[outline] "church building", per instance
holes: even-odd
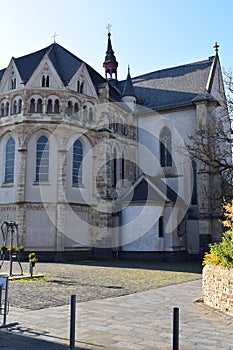
[[[217,45],[215,55],[200,61],[131,77],[130,68],[125,80],[119,81],[117,77],[118,63],[112,47],[110,31],[107,40],[107,48],[103,65],[104,77],[92,67],[56,42],[45,48],[18,58],[12,57],[8,66],[0,72],[0,221],[17,221],[19,229],[19,242],[28,252],[35,251],[42,260],[59,261],[87,258],[157,259],[197,257],[204,252],[210,242],[218,241],[221,235],[218,207],[208,195],[219,183],[200,162],[190,157],[187,146],[191,141],[190,136],[200,132],[200,125],[209,127],[211,121],[217,121],[225,104],[223,81]]]

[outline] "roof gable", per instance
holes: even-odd
[[[215,57],[215,58],[210,71],[209,78],[207,84],[207,90],[215,99],[221,103],[221,102],[225,102],[225,94],[224,85],[221,67],[218,54]]]
[[[48,55],[53,65],[64,84],[64,85],[68,85],[68,84],[73,76],[81,66],[83,62],[83,61],[64,48],[58,44],[54,43],[48,53]]]
[[[27,87],[35,88],[39,88],[41,87],[42,77],[44,75],[49,75],[49,87],[56,88],[60,88],[64,87],[64,85],[49,58],[47,54],[45,54],[37,68],[35,70],[30,78],[26,84]]]
[[[11,81],[12,79],[16,79],[15,81],[15,85],[14,89],[18,89],[22,87],[21,86],[22,80],[16,65],[15,62],[14,58],[12,58],[7,68],[4,70],[0,84],[0,92],[5,92],[11,90],[12,90]]]
[[[77,91],[77,81],[83,82],[84,84],[83,92],[82,93],[89,96],[97,98],[98,97],[96,91],[96,90],[91,79],[85,63],[82,63],[82,64],[78,70],[73,76],[70,81],[68,85],[68,88],[74,91]]]
[[[32,75],[33,73],[40,63],[45,54],[48,52],[52,45],[50,45],[50,46],[30,54],[20,57],[15,59],[15,63],[21,76],[22,80],[22,81],[25,85],[29,79]]]
[[[130,189],[125,193],[123,195],[121,199],[123,201],[128,201],[133,204],[134,203],[142,203],[147,204],[151,203],[158,204],[164,203],[169,201],[170,202],[175,203],[178,197],[177,193],[174,191],[158,177],[150,177],[142,174],[135,182]]]

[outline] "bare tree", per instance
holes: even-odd
[[[218,187],[218,191],[214,191],[210,194],[216,197],[215,199],[223,198],[227,199],[232,197],[233,184],[232,180],[233,176],[232,147],[233,143],[232,132],[233,100],[233,76],[231,71],[229,71],[224,73],[225,79],[225,84],[227,95],[223,97],[226,102],[225,106],[220,106],[218,116],[217,118],[210,117],[206,123],[200,123],[198,126],[198,131],[194,134],[190,136],[190,142],[186,145],[193,159],[199,162],[200,166],[213,178],[218,179],[219,186]]]

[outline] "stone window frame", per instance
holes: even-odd
[[[43,134],[39,136],[38,137],[36,143],[36,160],[35,179],[35,183],[48,183],[49,181],[49,177],[50,153],[49,140],[47,136]]]
[[[14,179],[15,163],[15,148],[16,150],[15,143],[15,139],[12,137],[14,136],[10,136],[5,146],[5,156],[4,175],[4,184],[10,184],[14,183]]]

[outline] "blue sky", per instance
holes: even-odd
[[[112,25],[111,31],[113,47],[119,64],[118,75],[120,79],[124,79],[127,73],[127,64],[131,65],[131,75],[134,76],[159,69],[205,59],[214,54],[213,46],[216,40],[220,46],[219,52],[222,65],[225,69],[233,68],[233,47],[232,43],[233,27],[233,1],[229,0],[175,0],[146,0],[142,1],[134,0],[56,0],[42,0],[38,1],[30,0],[0,0],[1,11],[0,50],[0,68],[6,67],[12,56],[17,57],[33,52],[49,45],[53,42],[52,34],[57,31],[56,41],[76,55],[91,65],[100,73],[104,74],[102,66],[106,49],[107,35],[106,27],[109,20]]]

